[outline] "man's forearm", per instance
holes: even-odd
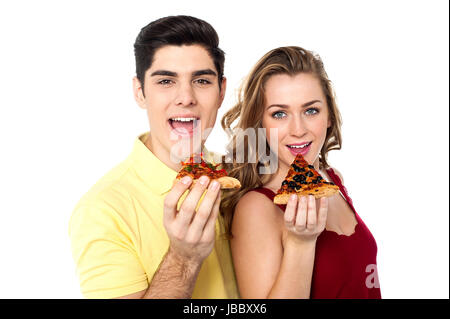
[[[200,271],[201,263],[190,261],[187,262],[178,256],[169,249],[154,276],[145,294],[142,298],[147,299],[151,299],[155,298],[162,299],[168,298],[172,299],[186,299],[191,298],[192,294],[199,271]]]

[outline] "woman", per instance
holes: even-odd
[[[298,47],[281,47],[268,52],[254,67],[241,90],[239,102],[222,118],[222,126],[228,131],[236,120],[228,152],[235,156],[243,142],[246,154],[258,154],[257,144],[241,138],[237,132],[252,128],[266,128],[266,146],[278,159],[278,168],[270,174],[260,174],[265,165],[259,155],[255,164],[248,160],[242,164],[235,161],[228,169],[230,175],[240,179],[243,188],[225,194],[220,208],[227,222],[227,232],[231,240],[231,246],[237,281],[241,298],[381,298],[376,271],[376,260],[377,248],[375,240],[355,210],[344,186],[341,174],[327,163],[327,151],[341,148],[340,117],[331,85],[319,56]],[[275,205],[272,200],[286,175],[293,160],[298,152],[319,171],[325,180],[333,182],[340,187],[340,194],[316,201],[313,196],[299,198],[293,195],[287,205]]]

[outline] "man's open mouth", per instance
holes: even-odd
[[[172,129],[177,133],[181,135],[192,135],[194,130],[197,126],[199,122],[200,118],[196,117],[174,117],[169,119],[169,123]]]

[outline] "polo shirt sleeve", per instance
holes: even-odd
[[[69,225],[69,235],[71,240],[72,252],[80,282],[82,295],[87,298],[111,298],[123,296],[143,290],[148,287],[147,276],[137,254],[133,240],[133,236],[123,218],[108,205],[95,203],[78,205],[72,214]]]

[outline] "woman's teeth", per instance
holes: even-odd
[[[289,148],[294,148],[299,149],[304,148],[310,145],[311,143],[310,141],[309,143],[301,145],[302,146],[298,145],[288,145]]]

